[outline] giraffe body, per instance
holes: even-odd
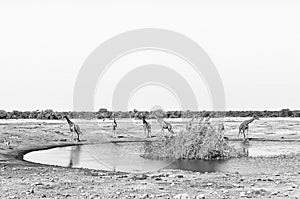
[[[4,145],[8,148],[12,147],[11,146],[11,141],[6,139],[5,137],[4,139]]]
[[[80,129],[79,125],[78,125],[74,123],[66,116],[63,117],[67,120],[67,121],[69,125],[70,132],[73,133],[75,132],[77,136],[77,139],[76,139],[79,143],[80,139],[80,134],[82,134],[81,130]]]
[[[157,117],[158,116],[154,114],[154,115],[156,119],[160,124],[161,128],[161,133],[163,133],[165,128],[166,129],[171,133],[174,134],[174,131],[172,129],[172,125],[169,123],[165,121],[161,118]]]
[[[151,126],[145,119],[145,117],[141,118],[143,119],[143,127],[145,135],[147,138],[151,137]]]
[[[113,137],[116,138],[117,138],[116,134],[116,130],[117,126],[118,126],[116,121],[114,117],[113,119],[112,128],[113,133]]]
[[[187,122],[189,123],[186,124],[186,130],[189,131],[192,129],[193,124],[194,120],[198,117],[196,116],[197,115],[193,116],[191,120]]]
[[[247,140],[248,138],[249,124],[253,122],[254,120],[258,120],[260,119],[256,116],[254,116],[254,117],[248,120],[246,120],[240,124],[239,129],[238,137],[241,135],[239,134],[243,134],[244,138],[244,140]],[[247,131],[247,136],[245,132],[245,131]]]

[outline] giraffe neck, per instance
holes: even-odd
[[[145,118],[142,118],[142,120],[143,124],[147,124],[147,120],[146,122]]]
[[[72,125],[73,123],[67,116],[65,117],[69,125]]]
[[[165,124],[166,123],[163,119],[159,118],[156,116],[155,116],[157,121],[161,124]]]
[[[252,123],[255,119],[256,118],[252,118],[252,119],[246,121],[246,124],[248,124]]]

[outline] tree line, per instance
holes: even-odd
[[[112,118],[113,114],[117,118],[136,118],[141,119],[143,116],[153,118],[152,111],[140,111],[135,109],[132,111],[110,111],[104,108],[100,108],[97,112],[74,112],[76,111],[62,112],[54,111],[50,109],[46,110],[26,111],[15,111],[8,112],[4,110],[0,110],[0,119],[51,119],[58,120],[63,118],[63,116],[67,115],[71,118],[86,119],[105,119]],[[300,110],[283,109],[278,111],[228,111],[189,111],[191,110],[183,111],[171,111],[155,110],[156,114],[160,117],[167,118],[191,118],[196,115],[204,117],[209,117],[207,116],[216,117],[250,117],[256,115],[259,117],[300,117]]]

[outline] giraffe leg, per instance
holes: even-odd
[[[144,131],[144,135],[147,137],[148,137],[147,134],[147,130],[145,126],[143,126]]]
[[[164,128],[162,126],[161,133],[162,135],[164,132]]]
[[[249,136],[248,138],[249,132],[249,127],[247,130],[247,134],[246,138],[247,136],[247,140],[249,140]]]
[[[77,136],[77,140],[76,138],[77,142],[80,142],[79,136],[79,132],[75,129],[75,132]]]
[[[244,137],[244,141],[248,140],[247,139],[245,131],[247,130],[244,130],[243,133]]]
[[[118,138],[116,136],[116,130],[114,128],[113,133],[114,138]]]

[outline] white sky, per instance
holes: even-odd
[[[295,1],[199,1],[185,1],[167,0],[162,2],[157,0],[151,1],[134,0],[122,1],[42,1],[20,1],[0,1],[0,109],[11,110],[29,110],[50,108],[56,110],[73,110],[73,90],[77,75],[83,62],[92,51],[103,42],[115,35],[131,30],[141,28],[160,28],[172,30],[183,34],[195,41],[206,51],[215,64],[223,81],[226,97],[226,110],[246,110],[253,109],[257,110],[289,108],[294,109],[299,109],[300,99],[300,22],[300,4]],[[175,109],[179,107],[173,95],[161,89],[149,86],[134,93],[128,103],[130,108],[148,109],[160,102],[166,109]],[[102,101],[100,99],[103,93],[109,95],[109,90],[103,92],[99,86],[95,96],[95,109],[111,106],[109,97]],[[210,109],[209,98],[204,88],[198,86],[201,91],[196,94],[198,99],[202,99],[200,109]],[[160,101],[147,97],[149,93],[153,96],[163,96]],[[130,65],[141,63],[132,56]],[[162,58],[154,61],[158,63],[163,62]],[[107,79],[117,78],[108,74]],[[154,58],[163,55],[150,55]],[[169,60],[169,64],[176,62]],[[190,77],[191,82],[196,80]],[[147,53],[142,56],[147,57]]]

